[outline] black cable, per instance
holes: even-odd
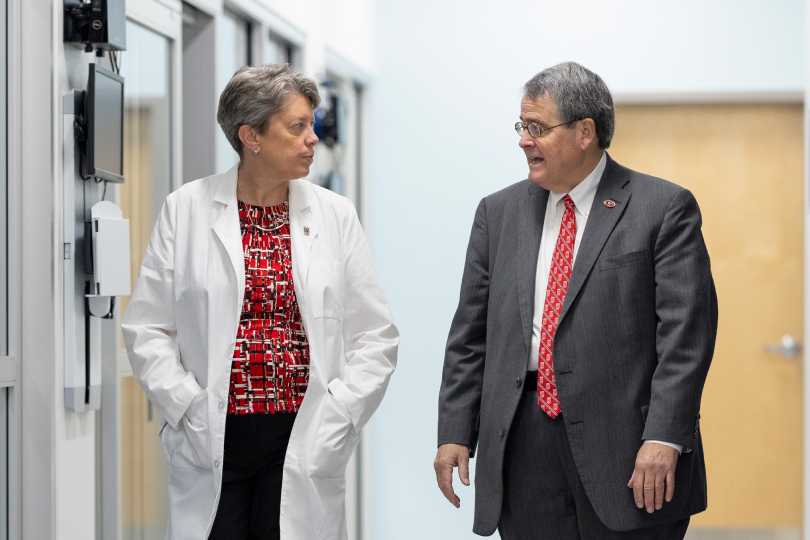
[[[74,134],[77,141],[84,142],[86,138],[85,132],[83,124],[84,123],[82,115],[77,115],[77,117],[74,121]]]
[[[104,184],[103,191],[101,199],[101,201],[104,201],[106,196],[107,187],[108,181],[106,180],[103,181]]]

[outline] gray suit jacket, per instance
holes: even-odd
[[[599,518],[612,530],[629,530],[677,520],[704,510],[707,504],[705,470],[699,425],[700,399],[714,349],[717,325],[717,300],[701,228],[701,215],[693,194],[677,185],[627,169],[608,157],[578,253],[554,341],[554,367],[566,433],[582,483]],[[459,304],[448,338],[439,403],[438,444],[459,443],[477,449],[474,533],[490,536],[498,526],[503,490],[502,467],[506,442],[519,399],[531,342],[536,266],[549,192],[526,180],[482,199],[476,212],[464,269]],[[642,440],[663,440],[689,448],[677,461],[674,499],[652,515],[636,508],[628,483]],[[612,209],[603,204],[608,198],[616,203]]]

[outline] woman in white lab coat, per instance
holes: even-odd
[[[133,374],[165,420],[160,435],[170,463],[168,540],[281,538],[285,540],[346,539],[345,468],[362,429],[380,403],[395,365],[399,336],[354,208],[348,200],[299,178],[308,175],[316,143],[313,112],[320,102],[315,82],[288,66],[244,67],[236,73],[221,96],[217,120],[242,161],[228,172],[188,183],[167,198],[152,235],[122,326]]]

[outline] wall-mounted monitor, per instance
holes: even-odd
[[[89,69],[88,83],[85,98],[85,142],[82,163],[82,174],[85,179],[93,178],[106,181],[120,183],[124,182],[123,165],[124,84],[124,78],[91,62]]]

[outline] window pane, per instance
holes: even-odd
[[[153,228],[163,203],[171,189],[171,133],[170,40],[129,21],[127,27],[128,49],[123,55],[121,74],[125,77],[125,96],[124,155],[125,183],[120,186],[120,202],[125,218],[130,219],[131,253],[133,287]],[[122,476],[122,515],[124,539],[144,540],[164,538],[167,516],[167,490],[168,468],[158,433],[162,420],[132,377],[122,377],[121,382]],[[128,303],[128,298],[122,298],[122,314]]]
[[[354,109],[353,88],[347,82],[333,74],[328,73],[322,85],[320,108],[316,113],[316,131],[321,141],[316,149],[315,166],[309,177],[312,182],[340,194],[353,198],[353,188],[355,184],[354,167],[355,162],[354,127]]]
[[[264,59],[265,63],[274,63],[276,64],[281,63],[282,57],[286,55],[282,54],[283,48],[281,44],[277,41],[272,38],[265,40]]]
[[[217,97],[222,92],[227,84],[238,69],[248,64],[249,60],[249,23],[227,10],[221,19],[220,36],[217,53],[220,64],[220,79],[217,86]],[[224,172],[240,161],[238,156],[220,129],[218,136],[219,172]]]
[[[265,63],[283,64],[286,63],[293,65],[293,61],[291,57],[293,53],[293,50],[292,46],[282,39],[280,39],[271,34],[268,39],[265,40],[264,55],[264,59]]]

